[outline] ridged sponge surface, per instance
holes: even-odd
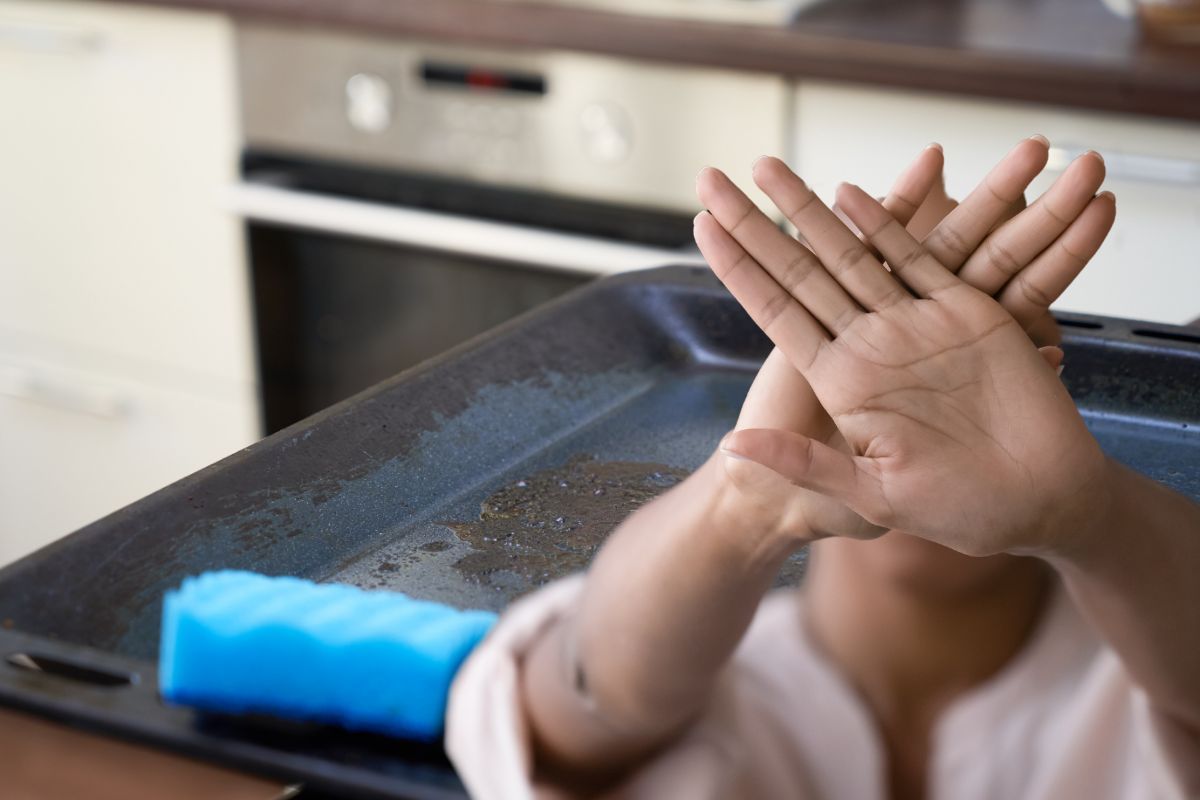
[[[495,622],[495,614],[482,611],[464,611],[386,591],[365,591],[354,587],[236,571],[221,571],[190,578],[165,597],[160,655],[160,691],[165,701],[228,713],[253,713],[336,724],[346,728],[428,741],[441,736],[449,687],[460,664]]]

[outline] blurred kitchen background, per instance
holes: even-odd
[[[0,565],[600,274],[699,260],[691,241],[694,174],[708,163],[745,182],[755,156],[780,153],[825,196],[844,178],[883,194],[897,171],[931,140],[946,146],[948,191],[960,198],[1019,138],[1042,132],[1054,145],[1041,192],[1076,153],[1095,148],[1105,156],[1118,205],[1117,226],[1095,262],[1057,305],[1063,309],[1175,323],[1200,317],[1200,54],[1196,5],[1179,0],[1135,6],[1112,0],[577,0],[540,4],[508,0],[166,0],[140,3],[0,0]]]

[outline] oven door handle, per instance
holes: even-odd
[[[391,206],[242,181],[230,189],[228,208],[246,219],[339,235],[345,235],[491,260],[513,262],[551,270],[599,275],[674,264],[702,265],[704,261],[697,250],[674,250],[409,208]]]

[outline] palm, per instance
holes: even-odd
[[[797,486],[770,469],[750,461],[725,459],[724,468],[732,483],[752,502],[769,508],[779,515],[781,529],[806,538],[836,535],[871,539],[884,531],[880,528],[866,521],[839,501]],[[762,427],[786,430],[816,438],[831,447],[849,453],[850,448],[804,378],[787,360],[782,351],[774,350],[764,362],[745,400],[737,424],[738,428]]]
[[[913,300],[862,316],[819,352],[806,373],[819,399],[855,453],[872,459],[878,494],[863,510],[869,519],[892,527],[920,529],[924,536],[965,552],[995,552],[1023,538],[1035,539],[1054,529],[1063,509],[1051,505],[1049,498],[1080,496],[1098,454],[1068,395],[1009,314],[990,298],[963,284],[934,300]],[[1027,497],[1018,514],[1004,498]],[[979,540],[979,530],[989,531],[995,539]]]

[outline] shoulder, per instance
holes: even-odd
[[[932,780],[949,796],[972,796],[989,789],[1002,795],[1034,798],[1081,797],[1115,800],[1131,798],[1178,798],[1200,796],[1200,786],[1189,783],[1185,762],[1172,751],[1172,724],[1155,713],[1116,655],[1094,634],[1062,587],[1058,587],[1041,623],[1025,649],[999,674],[955,703],[937,724]],[[988,759],[978,758],[986,750]]]

